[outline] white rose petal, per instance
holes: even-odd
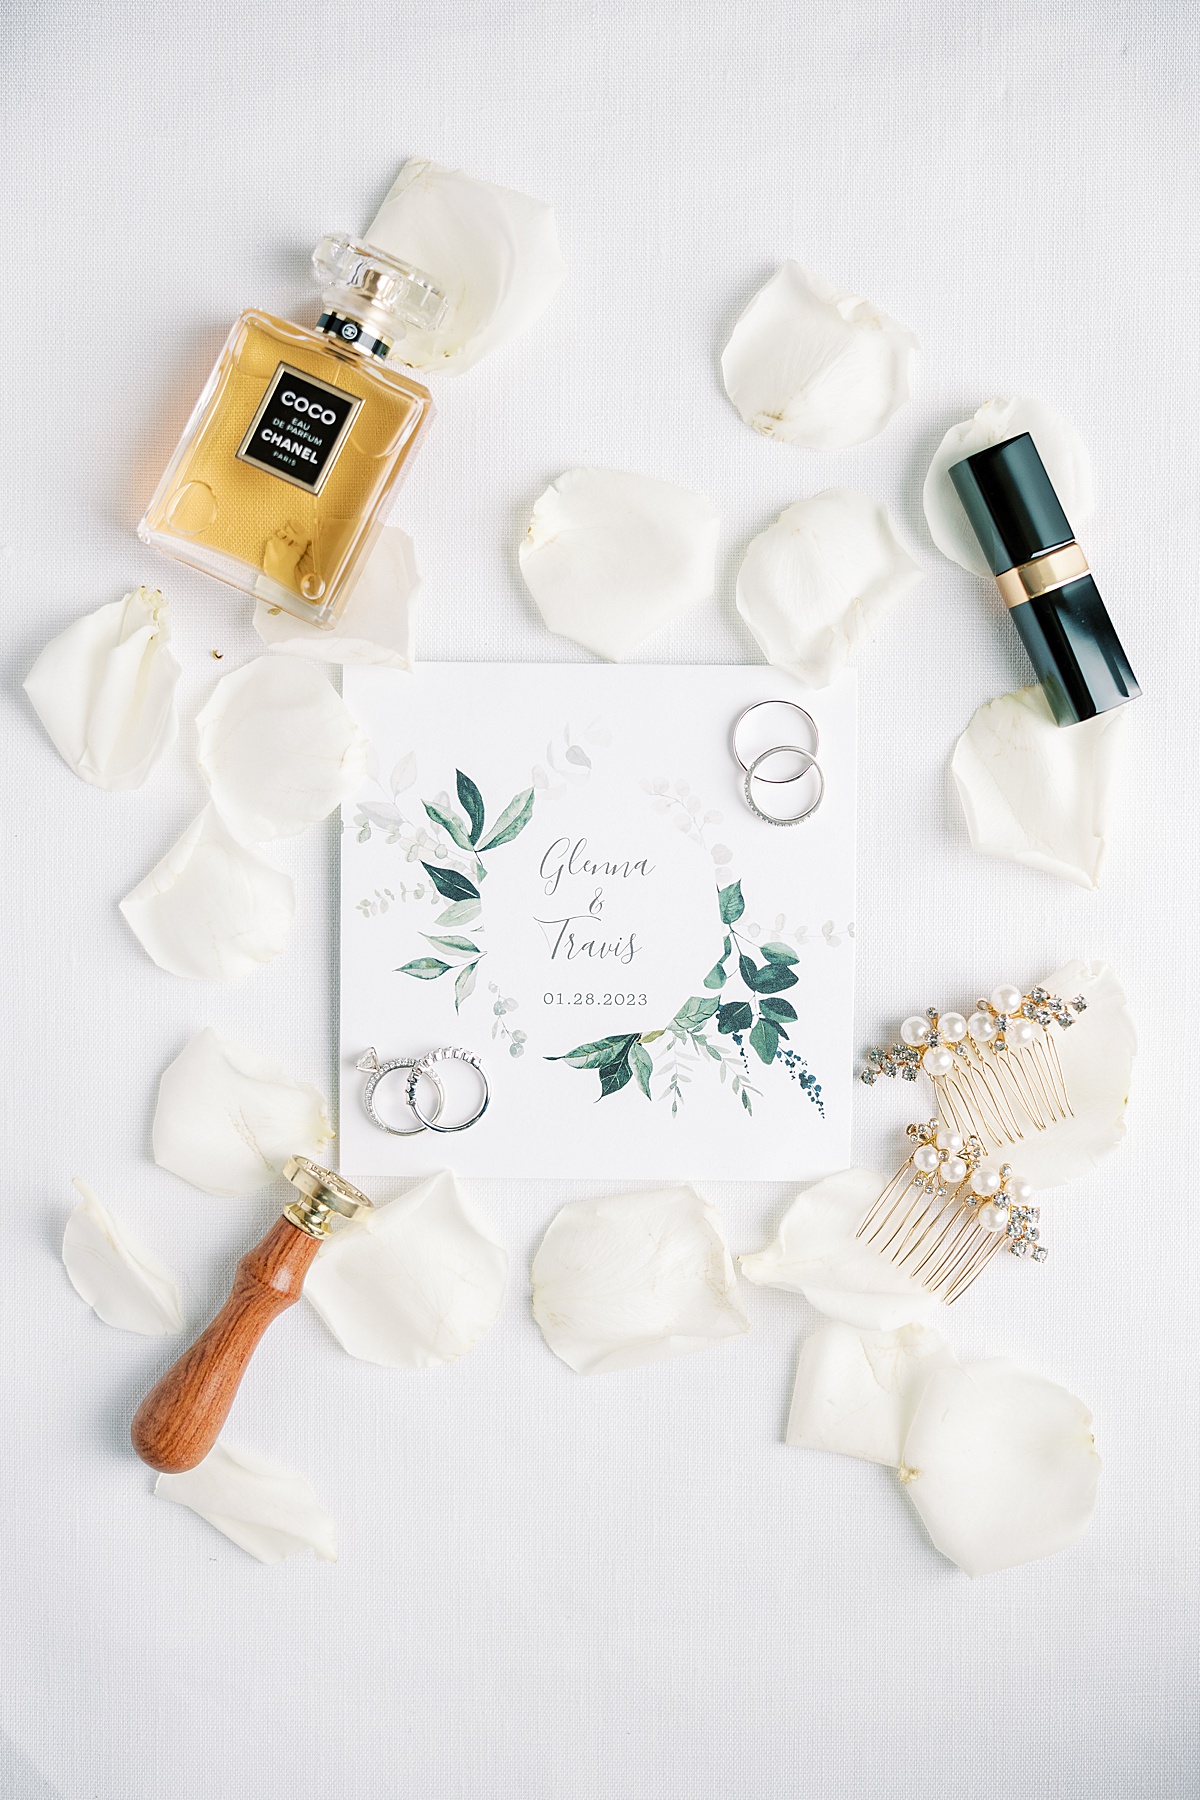
[[[324,672],[308,660],[292,655],[262,656],[223,678],[197,719],[198,759],[216,805],[233,834],[248,844],[295,834],[327,816],[360,786],[367,768],[368,741]]]
[[[973,1577],[1037,1560],[1074,1545],[1082,1538],[1092,1517],[1101,1465],[1094,1444],[1091,1415],[1084,1404],[1064,1389],[1001,1358],[932,1372],[922,1391],[904,1445],[901,1478],[937,1549]]]
[[[811,1335],[802,1346],[786,1435],[787,1444],[854,1456],[898,1467],[907,1430],[923,1385],[935,1368],[958,1364],[944,1336],[922,1324],[908,1324],[893,1331],[861,1332],[842,1324],[832,1324]]]
[[[311,1548],[318,1560],[337,1560],[337,1530],[335,1521],[318,1500],[307,1478],[246,1451],[219,1443],[196,1468],[180,1474],[159,1474],[154,1490],[156,1496],[186,1506],[263,1563],[275,1564]]]
[[[887,507],[863,494],[833,488],[789,506],[774,524],[751,541],[737,576],[736,606],[769,663],[783,667],[811,687],[828,686],[844,668],[852,648],[875,629],[897,598],[920,578],[922,571],[900,542]]]
[[[989,446],[1028,432],[1031,436],[1072,528],[1090,515],[1094,507],[1090,456],[1072,422],[1035,399],[992,399],[979,408],[973,418],[952,427],[943,438],[929,468],[923,488],[924,509],[931,536],[942,554],[965,568],[990,579],[991,572],[948,473],[952,465]]]
[[[412,540],[399,528],[383,528],[343,612],[332,628],[324,629],[260,600],[256,605],[253,626],[269,649],[336,664],[368,664],[409,670],[413,667],[417,600],[420,583]]]
[[[207,1193],[230,1196],[254,1193],[279,1176],[291,1155],[305,1155],[320,1163],[335,1134],[322,1096],[315,1086],[292,1080],[274,1061],[203,1028],[162,1074],[153,1125],[153,1149],[156,1162]]]
[[[410,329],[402,348],[403,361],[421,370],[458,374],[529,327],[550,304],[565,273],[552,210],[546,203],[427,161],[412,159],[406,163],[368,231],[368,241],[431,276],[446,296],[449,309],[435,333]]]
[[[138,788],[177,733],[176,690],[181,668],[169,651],[168,604],[160,592],[142,587],[76,621],[43,649],[23,685],[55,746],[72,769],[88,783],[110,791]]]
[[[896,1267],[871,1244],[854,1236],[889,1179],[861,1169],[850,1169],[834,1175],[800,1192],[782,1219],[776,1240],[767,1250],[739,1258],[743,1274],[753,1282],[803,1294],[818,1311],[845,1323],[870,1330],[889,1331],[922,1318],[938,1302],[907,1274]]]
[[[508,1253],[470,1203],[450,1170],[433,1175],[403,1196],[338,1230],[323,1246],[306,1279],[304,1293],[344,1349],[361,1360],[389,1367],[430,1368],[455,1361],[472,1349],[498,1315],[507,1279]]]
[[[103,1322],[117,1328],[155,1337],[181,1331],[184,1323],[178,1286],[170,1271],[107,1210],[87,1184],[75,1177],[72,1184],[82,1197],[68,1218],[62,1245],[63,1260],[72,1285]]]
[[[1058,1054],[1073,1115],[1040,1131],[1026,1130],[1025,1137],[1008,1152],[1016,1172],[1038,1189],[1058,1187],[1088,1172],[1124,1138],[1126,1127],[1125,1117],[1136,1047],[1136,1031],[1126,996],[1110,966],[1075,961],[1053,971],[1039,983],[1046,991],[1069,1000],[1081,994],[1088,1008],[1066,1032],[1050,1026],[1051,1040]]]
[[[214,806],[207,806],[162,860],[120,903],[120,910],[151,958],[166,971],[192,979],[226,981],[237,979],[282,953],[295,911],[292,879],[257,850],[241,844],[230,832]]]
[[[1065,729],[1057,727],[1041,687],[1033,686],[997,698],[980,706],[955,748],[951,767],[974,850],[1049,873],[1087,888],[1097,888],[1106,848],[1127,709],[1120,707]]]
[[[553,1218],[532,1264],[533,1313],[551,1350],[578,1372],[586,1374],[624,1369],[703,1349],[749,1330],[719,1214],[689,1186],[568,1204]]]
[[[764,284],[739,319],[720,361],[727,393],[743,419],[762,435],[823,451],[855,445],[874,437],[909,397],[918,341],[911,331],[858,295],[838,289],[790,259]]]
[[[666,481],[612,469],[576,468],[565,472],[537,501],[519,556],[522,573],[549,629],[610,660],[621,660],[649,636],[713,593],[719,517],[705,497]]]

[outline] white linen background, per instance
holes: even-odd
[[[544,4],[10,4],[4,114],[8,263],[0,538],[6,548],[4,1197],[4,1800],[325,1800],[413,1793],[439,1800],[682,1800],[683,1796],[1100,1797],[1196,1792],[1196,1244],[1186,1119],[1194,1109],[1197,706],[1195,32],[1186,4]],[[132,1406],[180,1346],[110,1332],[71,1293],[56,1252],[78,1172],[182,1275],[190,1330],[205,1319],[282,1196],[212,1202],[152,1165],[148,1132],[159,1071],[206,1022],[333,1089],[335,826],[282,846],[299,882],[299,915],[287,954],[239,987],[196,987],[155,970],[114,909],[202,804],[192,719],[219,675],[258,652],[243,599],[142,549],[132,529],[215,351],[244,304],[312,318],[306,257],[323,229],[364,229],[406,154],[424,153],[553,202],[570,275],[549,316],[514,346],[436,392],[441,414],[398,505],[423,565],[422,657],[551,660],[577,654],[544,632],[516,573],[515,546],[535,496],[573,463],[617,464],[699,487],[724,514],[718,595],[644,650],[645,660],[755,660],[731,599],[741,550],[789,501],[832,484],[887,499],[928,572],[862,656],[858,1042],[879,1040],[907,1010],[1038,977],[1072,953],[1112,960],[1130,989],[1143,1039],[1127,1146],[1047,1207],[1048,1265],[998,1269],[947,1320],[960,1353],[1011,1356],[1064,1382],[1093,1405],[1105,1468],[1095,1526],[1076,1551],[973,1583],[937,1556],[889,1471],[781,1445],[798,1342],[817,1321],[799,1298],[748,1287],[749,1339],[672,1365],[582,1380],[548,1354],[527,1310],[527,1259],[556,1206],[597,1183],[479,1187],[514,1259],[503,1317],[476,1354],[436,1374],[387,1373],[348,1360],[303,1305],[271,1329],[236,1405],[228,1437],[307,1474],[341,1524],[342,1561],[261,1568],[186,1511],[157,1502],[126,1441]],[[1099,895],[972,855],[948,785],[948,752],[978,703],[1029,678],[995,594],[937,556],[919,510],[922,473],[943,431],[993,394],[1033,393],[1074,416],[1094,453],[1099,507],[1083,536],[1146,693],[1128,717],[1128,797]],[[875,298],[923,339],[918,395],[874,443],[822,457],[755,438],[724,400],[715,359],[746,299],[785,255]],[[18,685],[48,636],[142,580],[166,587],[185,673],[183,739],[142,792],[111,797],[83,787],[50,748]],[[787,1189],[714,1188],[737,1250],[767,1241]],[[858,1160],[889,1166],[905,1098],[891,1090],[859,1099]]]

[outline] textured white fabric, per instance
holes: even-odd
[[[1169,0],[867,0],[386,2],[32,3],[12,9],[3,106],[8,272],[1,528],[5,598],[5,1184],[2,1648],[5,1800],[41,1793],[33,1769],[65,1800],[325,1800],[418,1794],[432,1800],[999,1800],[1173,1800],[1196,1792],[1196,1238],[1179,1169],[1195,1082],[1178,1005],[1195,929],[1197,787],[1195,13]],[[579,462],[638,468],[711,495],[724,516],[716,597],[640,651],[641,660],[748,660],[732,589],[743,546],[792,500],[836,483],[885,499],[928,571],[861,657],[860,1040],[873,1042],[913,1008],[1032,978],[1071,955],[1112,960],[1128,984],[1143,1035],[1130,1140],[1095,1176],[1047,1204],[1048,1264],[998,1268],[946,1321],[961,1356],[1012,1355],[1090,1402],[1106,1466],[1095,1527],[1076,1551],[972,1584],[937,1557],[887,1471],[781,1444],[798,1340],[814,1321],[797,1297],[746,1288],[750,1337],[711,1354],[584,1383],[548,1352],[526,1307],[522,1269],[556,1207],[597,1184],[482,1187],[478,1197],[513,1249],[511,1290],[487,1343],[455,1368],[411,1377],[350,1362],[303,1306],[272,1327],[232,1415],[234,1440],[306,1474],[339,1523],[341,1562],[260,1568],[182,1509],[158,1506],[126,1443],[129,1415],[174,1348],[107,1331],[73,1295],[55,1253],[75,1171],[85,1172],[182,1277],[190,1328],[204,1320],[280,1196],[211,1202],[152,1165],[148,1134],[157,1074],[206,1023],[331,1089],[335,1060],[333,825],[279,847],[297,879],[298,919],[285,955],[237,987],[208,990],[156,970],[121,923],[115,905],[204,804],[190,721],[220,674],[258,651],[247,602],[139,547],[132,528],[233,315],[251,302],[308,318],[307,247],[326,228],[366,226],[407,152],[427,153],[554,202],[569,278],[533,333],[438,393],[439,416],[398,507],[424,574],[421,656],[566,661],[577,653],[544,631],[517,575],[514,544],[538,492]],[[993,393],[1035,393],[1073,416],[1095,453],[1098,503],[1086,543],[1147,694],[1130,718],[1128,801],[1098,895],[972,855],[948,780],[949,751],[979,702],[1029,678],[995,595],[935,554],[921,521],[920,481],[943,432]],[[722,394],[717,356],[749,295],[790,254],[904,319],[925,343],[916,398],[872,444],[812,456],[754,436]],[[185,721],[180,741],[141,793],[91,792],[57,758],[18,688],[42,643],[75,617],[146,579],[170,592]],[[714,1189],[736,1250],[770,1239],[787,1190]],[[856,1161],[884,1166],[904,1110],[893,1089],[861,1097]]]

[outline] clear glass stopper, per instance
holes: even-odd
[[[371,245],[351,239],[345,233],[325,236],[315,248],[312,259],[315,275],[324,290],[334,290],[336,296],[352,298],[391,319],[432,332],[446,316],[447,304],[445,295],[428,275]]]

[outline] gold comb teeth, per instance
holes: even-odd
[[[986,1151],[1021,1142],[1027,1131],[1040,1131],[1073,1115],[1053,1032],[1070,1028],[1087,1006],[1082,994],[1068,1001],[1037,986],[1027,995],[1011,984],[995,987],[989,1000],[979,999],[970,1017],[933,1008],[904,1020],[898,1044],[870,1052],[860,1078],[869,1086],[882,1076],[915,1080],[920,1072],[930,1077],[946,1125],[967,1140],[977,1139]]]
[[[984,1162],[984,1147],[976,1136],[967,1139],[937,1118],[906,1128],[914,1149],[879,1197],[855,1235],[873,1245],[927,1290],[949,1304],[961,1297],[996,1254],[1005,1248],[1018,1257],[1044,1262],[1049,1252],[1040,1242],[1040,1208],[1030,1205],[1034,1191],[1005,1161],[997,1170]]]
[[[932,1083],[939,1115],[925,1124],[908,1126],[911,1154],[881,1193],[856,1233],[947,1305],[963,1295],[1001,1248],[1040,1263],[1048,1254],[1039,1237],[1040,1209],[1031,1205],[1033,1190],[1005,1160],[996,1167],[986,1159],[1073,1116],[1056,1040],[1057,1031],[1069,1029],[1087,1008],[1082,994],[1069,1001],[1038,986],[1025,993],[1003,983],[968,1016],[931,1007],[904,1020],[897,1044],[869,1052],[860,1078],[869,1086],[883,1077],[914,1081],[923,1073]]]

